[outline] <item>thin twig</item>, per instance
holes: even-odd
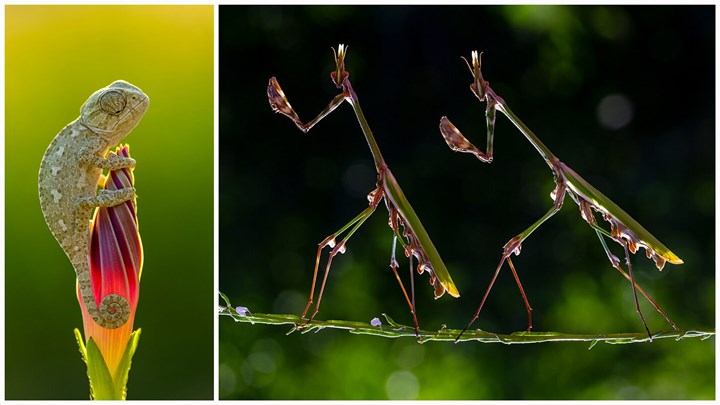
[[[287,314],[264,314],[258,313],[241,315],[232,306],[226,307],[220,306],[219,315],[229,316],[237,322],[243,322],[255,324],[284,325],[293,325],[288,334],[299,330],[301,333],[316,332],[326,328],[344,329],[354,334],[361,334],[378,336],[390,338],[409,337],[416,338],[414,327],[400,324],[384,313],[387,325],[374,326],[368,323],[352,321],[336,320],[314,320],[301,329],[296,328],[298,324],[303,324],[307,321],[295,315]],[[649,342],[649,337],[645,332],[631,333],[587,334],[569,334],[557,332],[517,332],[509,334],[500,334],[479,330],[468,330],[461,336],[460,341],[478,341],[484,343],[522,344],[533,343],[581,341],[591,342],[590,349],[598,342],[617,344]],[[655,339],[672,338],[679,340],[690,338],[698,338],[705,340],[715,335],[715,329],[695,329],[682,331],[669,330],[656,333],[651,337]],[[454,341],[461,331],[443,327],[438,331],[418,330],[423,342],[432,341]]]

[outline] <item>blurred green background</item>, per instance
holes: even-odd
[[[5,386],[7,399],[81,399],[89,397],[86,368],[79,355],[72,328],[82,328],[81,314],[75,295],[75,276],[68,260],[48,230],[39,207],[37,192],[37,172],[45,149],[59,131],[78,116],[81,105],[96,90],[120,78],[139,86],[151,97],[150,108],[137,128],[126,139],[138,164],[135,171],[140,227],[145,256],[139,305],[134,327],[144,329],[128,383],[128,399],[213,399],[213,6],[124,6],[7,6],[5,10],[6,49],[5,182],[5,309]]]
[[[349,44],[346,67],[383,154],[445,261],[463,297],[434,300],[425,275],[416,284],[419,321],[425,329],[462,328],[476,308],[500,256],[502,245],[537,219],[551,206],[552,175],[541,158],[509,121],[499,115],[495,140],[495,161],[489,166],[468,155],[450,152],[438,131],[439,118],[446,114],[477,145],[485,146],[484,109],[467,89],[472,79],[461,57],[475,49],[483,51],[483,74],[500,96],[557,156],[616,202],[685,261],[683,266],[668,265],[660,273],[642,251],[632,257],[637,280],[681,328],[714,328],[715,278],[714,198],[715,128],[715,7],[529,6],[498,7],[362,6],[252,7],[220,6],[220,286],[233,302],[256,312],[301,313],[307,300],[317,244],[367,206],[366,194],[374,188],[375,177],[370,154],[350,105],[343,105],[305,136],[286,118],[272,113],[265,95],[269,77],[276,75],[293,107],[307,123],[338,93],[328,77],[334,67],[331,46]],[[589,346],[586,342],[528,345],[417,343],[412,339],[382,339],[333,330],[285,336],[289,327],[242,324],[220,318],[220,397],[230,399],[713,399],[715,395],[715,340],[662,341],[646,344]],[[567,199],[564,209],[528,239],[515,263],[534,311],[534,330],[574,333],[643,332],[628,282],[610,266],[596,235],[580,217],[577,205]],[[382,206],[349,242],[347,253],[335,259],[318,318],[368,321],[384,312],[406,325],[413,321],[388,265],[391,243],[386,210]],[[505,333],[526,329],[526,310],[507,267],[501,274],[475,327]],[[652,331],[670,329],[664,319],[640,296],[642,309]]]

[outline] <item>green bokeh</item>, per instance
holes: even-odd
[[[137,85],[151,97],[150,108],[139,125],[126,139],[138,164],[135,172],[139,221],[145,256],[138,310],[134,325],[144,330],[133,364],[128,387],[128,399],[211,399],[213,394],[213,6],[124,6],[6,6],[5,223],[5,345],[5,386],[7,399],[81,399],[89,396],[86,372],[71,331],[83,324],[75,293],[75,279],[71,265],[48,230],[40,210],[37,194],[37,175],[41,157],[52,138],[78,115],[80,107],[91,93],[119,78]]]
[[[271,112],[264,93],[269,77],[276,76],[295,110],[308,121],[337,93],[328,76],[333,67],[331,46],[349,44],[346,66],[384,157],[437,247],[463,297],[434,300],[425,275],[416,277],[418,317],[424,329],[462,328],[476,308],[500,256],[502,245],[545,213],[551,204],[552,176],[542,159],[504,117],[498,116],[493,165],[448,150],[437,129],[440,116],[448,115],[476,145],[484,145],[483,108],[467,89],[471,79],[461,58],[475,48],[483,52],[483,73],[494,89],[555,154],[630,214],[686,262],[659,272],[642,251],[631,257],[637,280],[681,328],[715,326],[715,202],[714,7],[525,6],[519,7],[338,7],[222,6],[220,16],[220,286],[233,302],[256,312],[301,313],[307,299],[317,243],[363,209],[375,181],[371,157],[351,108],[345,104],[305,135],[286,118]],[[220,397],[231,399],[388,399],[712,399],[715,395],[715,339],[624,345],[569,343],[527,345],[416,343],[411,339],[382,339],[333,330],[286,336],[287,327],[239,324],[220,318]],[[628,282],[611,268],[595,234],[581,218],[576,205],[568,199],[563,210],[531,235],[514,261],[534,310],[534,330],[590,333],[643,331]],[[335,259],[318,318],[368,321],[384,312],[405,325],[413,322],[388,266],[391,238],[383,205],[350,240],[347,253]],[[523,330],[527,324],[525,308],[507,267],[501,274],[476,327],[502,333]],[[633,104],[632,121],[621,129],[611,131],[600,123],[597,112],[602,99],[620,93]],[[669,328],[665,320],[640,297],[641,307],[653,332]],[[407,262],[401,258],[402,277],[407,278]]]

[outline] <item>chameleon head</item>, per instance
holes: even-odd
[[[99,136],[107,137],[111,144],[117,143],[136,126],[149,106],[149,97],[135,86],[119,79],[108,86],[93,93],[81,108],[80,122]]]

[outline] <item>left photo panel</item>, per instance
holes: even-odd
[[[214,6],[21,6],[5,6],[5,400],[137,399],[144,400],[212,400],[214,383],[213,198]]]

